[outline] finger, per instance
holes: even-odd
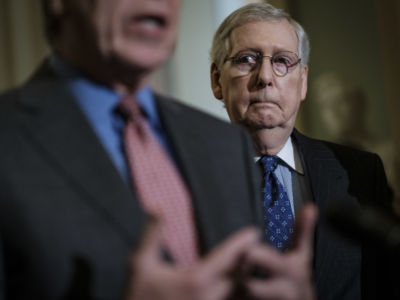
[[[144,228],[142,238],[141,236],[140,242],[134,254],[133,258],[136,264],[141,263],[144,265],[148,266],[148,264],[156,261],[160,258],[161,240],[161,226],[159,221],[155,217],[150,216],[147,221]]]
[[[259,243],[259,230],[252,228],[246,228],[232,235],[226,240],[212,251],[199,265],[204,276],[214,277],[226,273],[233,271],[237,266],[240,259],[244,257],[244,253]]]
[[[227,278],[223,279],[221,279],[216,282],[215,282],[210,286],[206,288],[204,296],[204,299],[210,300],[214,300],[227,299],[230,293],[232,292],[233,288],[233,282]]]
[[[299,216],[296,221],[296,231],[295,229],[296,234],[294,240],[294,249],[297,249],[301,253],[311,256],[313,247],[314,231],[317,218],[318,214],[318,210],[314,204],[306,204],[301,210]]]
[[[247,290],[248,295],[252,298],[259,299],[272,299],[276,300],[285,299],[301,299],[299,298],[293,298],[298,296],[298,290],[295,291],[295,287],[288,282],[282,279],[276,279],[267,281],[263,280],[252,279],[245,282],[245,286]]]
[[[245,286],[247,289],[247,293],[251,298],[270,300],[268,299],[280,300],[315,300],[316,298],[314,287],[310,281],[296,283],[290,280],[281,277],[276,279],[266,281],[254,279],[249,280],[245,282]]]
[[[286,268],[285,257],[280,253],[273,247],[269,245],[263,244],[265,245],[259,245],[251,249],[246,255],[245,264],[251,266],[255,266],[265,271],[272,276],[277,276],[284,273]]]

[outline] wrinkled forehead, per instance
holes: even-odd
[[[285,19],[281,19],[277,20],[271,20],[247,22],[233,29],[228,40],[229,40],[229,46],[228,50],[230,54],[234,53],[241,50],[248,49],[258,50],[258,51],[263,52],[290,51],[298,53],[298,37],[292,25]],[[264,53],[268,55],[272,53]]]

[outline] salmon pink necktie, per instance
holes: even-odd
[[[191,196],[179,172],[174,164],[154,136],[147,121],[143,115],[137,102],[134,98],[129,96],[122,99],[118,106],[126,121],[124,133],[125,150],[135,191],[145,212],[156,217],[161,223],[164,246],[175,261],[182,266],[190,265],[197,259],[198,253],[196,233],[192,205]]]

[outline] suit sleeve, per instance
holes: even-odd
[[[388,183],[381,158],[375,154],[375,171],[374,173],[375,177],[373,181],[375,189],[375,198],[376,204],[390,210],[392,209],[393,199],[393,194],[388,184]]]
[[[5,289],[6,285],[5,278],[4,261],[3,252],[3,245],[1,235],[0,236],[0,300],[4,300],[5,298]]]
[[[400,296],[399,287],[396,277],[390,274],[396,274],[400,265],[399,255],[388,250],[377,244],[364,245],[364,251],[363,255],[368,258],[363,260],[363,267],[365,270],[369,269],[370,273],[364,273],[364,285],[370,288],[366,288],[367,294],[364,289],[363,299],[399,299]],[[373,200],[372,198],[373,204],[379,209],[387,210],[389,214],[392,212],[393,196],[387,180],[382,161],[378,155],[375,155],[375,160],[374,164],[373,177],[371,182],[372,186]],[[371,287],[375,287],[375,289],[370,290]]]

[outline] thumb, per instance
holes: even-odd
[[[260,232],[255,228],[249,227],[240,230],[229,237],[221,244],[219,245],[203,259],[203,270],[212,278],[213,274],[218,275],[225,274],[233,271],[239,262],[244,256],[247,251],[259,243],[259,238]]]
[[[314,233],[316,223],[318,214],[318,208],[313,204],[306,204],[301,210],[299,215],[296,221],[296,225],[295,231],[296,233],[294,241],[294,248],[307,255],[311,255],[313,247]]]
[[[149,299],[148,295],[152,295],[152,290],[154,282],[157,289],[157,281],[154,280],[154,274],[158,274],[160,269],[159,266],[161,260],[160,256],[161,240],[161,229],[160,222],[156,219],[152,217],[149,217],[145,224],[140,241],[135,252],[132,253],[131,260],[129,266],[128,283],[125,288],[124,294],[122,299]]]
[[[141,264],[148,267],[150,263],[153,264],[160,259],[161,247],[162,237],[161,230],[161,226],[159,220],[152,216],[149,216],[148,220],[147,220],[137,249],[134,254],[133,258],[135,265]]]

